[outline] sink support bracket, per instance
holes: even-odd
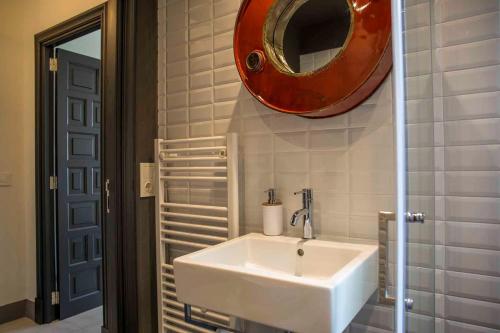
[[[216,329],[221,329],[232,332],[238,333],[242,333],[241,331],[231,328],[220,325],[215,325],[211,323],[204,322],[196,319],[193,319],[192,316],[191,305],[185,304],[184,304],[184,318],[185,322],[198,327],[216,332],[218,330]]]
[[[191,310],[191,305],[185,304],[184,305],[184,318],[185,322],[199,327],[202,328],[214,331],[216,331],[218,327],[214,325],[208,323],[193,319],[192,317]]]

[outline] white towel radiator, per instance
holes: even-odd
[[[172,332],[187,333],[196,332],[207,333],[213,331],[184,322],[184,305],[177,300],[176,295],[172,261],[175,256],[202,249],[238,236],[239,232],[238,179],[238,151],[237,134],[231,133],[225,136],[219,136],[170,140],[155,139],[156,185],[156,245],[157,265],[158,321],[159,332]],[[215,325],[228,327],[234,324],[229,316],[192,307],[192,317]],[[216,204],[199,203],[197,199],[192,197],[192,193],[201,190],[207,192],[227,192],[227,200],[214,200]],[[184,195],[173,195],[170,199],[168,193],[177,189]]]

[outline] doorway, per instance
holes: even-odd
[[[107,0],[107,2],[35,35],[36,158],[37,294],[35,301],[36,323],[43,324],[60,319],[64,300],[76,301],[88,296],[94,300],[82,302],[63,316],[69,316],[99,304],[99,292],[102,305],[102,332],[152,332],[154,327],[152,318],[156,312],[155,296],[154,251],[154,200],[140,198],[137,179],[139,163],[153,161],[153,140],[156,136],[156,80],[152,80],[156,73],[156,2]],[[99,74],[77,54],[83,66],[75,72],[74,66],[59,78],[66,78],[66,91],[57,92],[58,76],[49,69],[57,63],[58,70],[62,70],[61,59],[54,61],[54,49],[58,57],[67,52],[76,53],[74,49],[64,49],[62,45],[97,30],[101,30],[101,54]],[[75,90],[100,91],[101,95],[78,96],[70,103],[62,104],[69,113],[57,119],[54,111],[62,94],[69,94],[68,79],[73,79]],[[84,204],[75,201],[76,209],[59,211],[58,191],[65,186],[66,197],[79,198]],[[75,267],[85,267],[87,271],[81,278],[68,282]],[[59,214],[64,216],[68,215],[66,229],[58,230]],[[59,249],[64,247],[70,250],[66,252],[67,257],[59,262]],[[82,113],[84,103],[94,106],[88,115]],[[57,154],[66,155],[65,164],[58,165]],[[57,136],[62,131],[68,138],[56,144]],[[58,239],[75,240],[59,247]],[[68,294],[64,295],[63,284],[60,280],[64,276]],[[64,171],[65,179],[51,177],[61,177],[59,169]],[[57,121],[61,121],[67,128],[58,126]],[[99,118],[93,114],[100,113],[100,123],[95,123]],[[75,161],[86,164],[71,164]]]
[[[46,90],[46,98],[49,102],[48,112],[50,139],[50,149],[41,157],[49,167],[49,184],[50,196],[53,202],[51,223],[53,230],[53,248],[51,261],[38,269],[44,271],[54,271],[50,304],[55,307],[54,319],[62,320],[92,310],[95,323],[85,322],[90,328],[99,328],[102,324],[103,275],[103,255],[102,228],[103,214],[101,193],[102,189],[101,158],[104,143],[101,131],[101,81],[101,26],[94,26],[70,39],[66,39],[53,45],[49,49],[50,55],[48,69],[50,88]]]
[[[115,4],[110,2],[83,13],[35,36],[36,83],[36,117],[37,253],[37,296],[35,302],[35,319],[38,324],[45,324],[57,320],[81,321],[75,325],[82,325],[96,331],[116,331],[122,316],[117,312],[118,300],[116,296],[122,293],[117,278],[117,263],[120,257],[114,244],[119,241],[117,233],[113,231],[116,211],[111,214],[102,203],[104,177],[118,187],[116,168],[121,161],[111,158],[112,163],[106,163],[106,156],[115,155],[118,148],[113,145],[119,133],[115,126],[106,126],[105,121],[114,124],[118,116],[116,103],[117,87],[116,73],[108,68],[116,68],[120,65],[116,52],[118,46],[103,48],[116,38],[116,25],[107,22],[116,22]],[[104,226],[105,222],[110,226],[108,231]]]

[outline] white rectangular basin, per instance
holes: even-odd
[[[324,332],[341,333],[347,326],[377,288],[377,245],[372,245],[314,240],[303,241],[302,239],[281,236],[271,237],[258,234],[249,234],[206,249],[174,259],[174,269],[177,297],[182,302],[298,333],[320,333]]]

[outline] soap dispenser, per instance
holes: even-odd
[[[276,190],[272,188],[265,191],[268,195],[268,200],[262,204],[263,214],[263,231],[265,235],[272,236],[277,236],[283,234],[283,206],[281,202],[276,199]]]

